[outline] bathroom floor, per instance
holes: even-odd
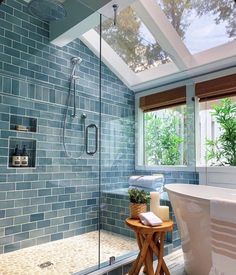
[[[171,275],[187,275],[184,270],[184,261],[182,249],[179,249],[164,257],[166,263],[168,267],[169,271]],[[147,274],[142,272],[143,268],[142,268],[140,273],[138,274],[141,275],[147,275]],[[154,261],[154,267],[156,270],[157,265],[157,261]],[[126,275],[128,275],[127,273]]]
[[[98,261],[98,231],[93,231],[85,234],[36,246],[27,248],[12,252],[0,255],[0,275],[69,275],[97,265]],[[111,256],[118,257],[137,250],[136,240],[106,231],[101,231],[101,262],[107,262]],[[171,274],[172,275],[185,275],[183,267],[183,257],[182,250],[180,249],[164,257]],[[154,266],[158,263],[154,262]],[[140,272],[140,275],[145,273]]]
[[[164,257],[166,263],[169,269],[171,275],[187,275],[184,270],[184,261],[182,249],[178,249],[178,250]],[[157,265],[157,261],[155,261],[154,264],[155,267]],[[139,275],[143,275],[146,273],[142,273]]]
[[[4,275],[68,275],[85,269],[89,267],[96,266],[98,263],[98,231],[93,231],[85,234],[36,246],[27,248],[12,252],[0,255],[0,274]],[[106,231],[101,231],[101,262],[107,262],[111,256],[118,257],[137,250],[136,240]]]

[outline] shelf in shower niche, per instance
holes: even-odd
[[[11,115],[10,118],[10,130],[14,130],[24,132],[37,132],[37,119],[35,118],[23,116],[15,115]]]
[[[34,139],[23,138],[9,137],[8,148],[8,168],[20,169],[24,169],[35,168],[36,166],[36,140]],[[21,152],[22,149],[24,145],[25,145],[28,156],[28,166],[13,166],[12,163],[12,156],[17,145]]]

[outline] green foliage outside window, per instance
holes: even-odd
[[[145,163],[148,165],[179,165],[183,164],[181,160],[181,144],[183,149],[184,135],[179,133],[179,128],[181,123],[181,119],[175,115],[175,111],[168,110],[165,115],[165,117],[156,116],[155,112],[149,112],[144,114],[145,132],[144,142],[145,150]]]
[[[207,150],[207,160],[211,160],[213,165],[228,166],[226,165],[236,166],[236,103],[231,100],[232,99],[227,98],[222,100],[217,104],[213,105],[213,110],[211,114],[216,120],[220,127],[221,131],[219,137],[215,140],[206,140]]]

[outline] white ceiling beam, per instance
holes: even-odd
[[[72,41],[90,29],[99,24],[99,14],[97,11],[112,0],[102,0],[98,1],[94,0],[87,1],[84,5],[82,1],[76,0],[66,0],[63,4],[67,12],[67,16],[62,20],[50,22],[50,42],[60,47],[64,46]]]
[[[169,21],[157,3],[153,0],[137,0],[132,6],[132,7],[140,18],[141,20],[146,26],[152,34],[161,47],[169,54],[172,60],[173,60],[180,70],[184,70],[193,66],[194,66],[195,62],[191,54],[186,47],[182,41],[178,34]]]
[[[138,80],[136,75],[119,56],[103,39],[102,41],[102,60],[104,64],[108,66],[111,71],[116,75],[130,88],[138,83]],[[81,36],[80,39],[85,45],[89,47],[90,50],[97,56],[99,56],[100,52],[100,39],[99,35],[96,31],[92,29]]]
[[[218,62],[216,61],[220,61],[222,62],[222,66],[225,62],[227,58],[228,59],[227,63],[228,63],[230,58],[231,60],[231,66],[233,62],[235,66],[236,64],[236,40],[234,40],[232,41],[227,43],[204,51],[196,54],[195,53],[194,57],[196,61],[196,66],[200,66],[203,65]]]
[[[149,82],[158,77],[159,78],[172,74],[174,74],[180,71],[176,65],[172,62],[170,63],[162,64],[157,67],[154,67],[150,69],[142,71],[136,74],[136,75],[138,79],[139,83],[144,83]]]

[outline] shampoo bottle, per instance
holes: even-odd
[[[12,166],[17,167],[21,166],[21,156],[19,150],[18,145],[16,145],[14,152],[12,156]]]
[[[29,157],[26,151],[26,147],[27,146],[23,145],[23,148],[21,156],[21,166],[25,167],[29,166]]]

